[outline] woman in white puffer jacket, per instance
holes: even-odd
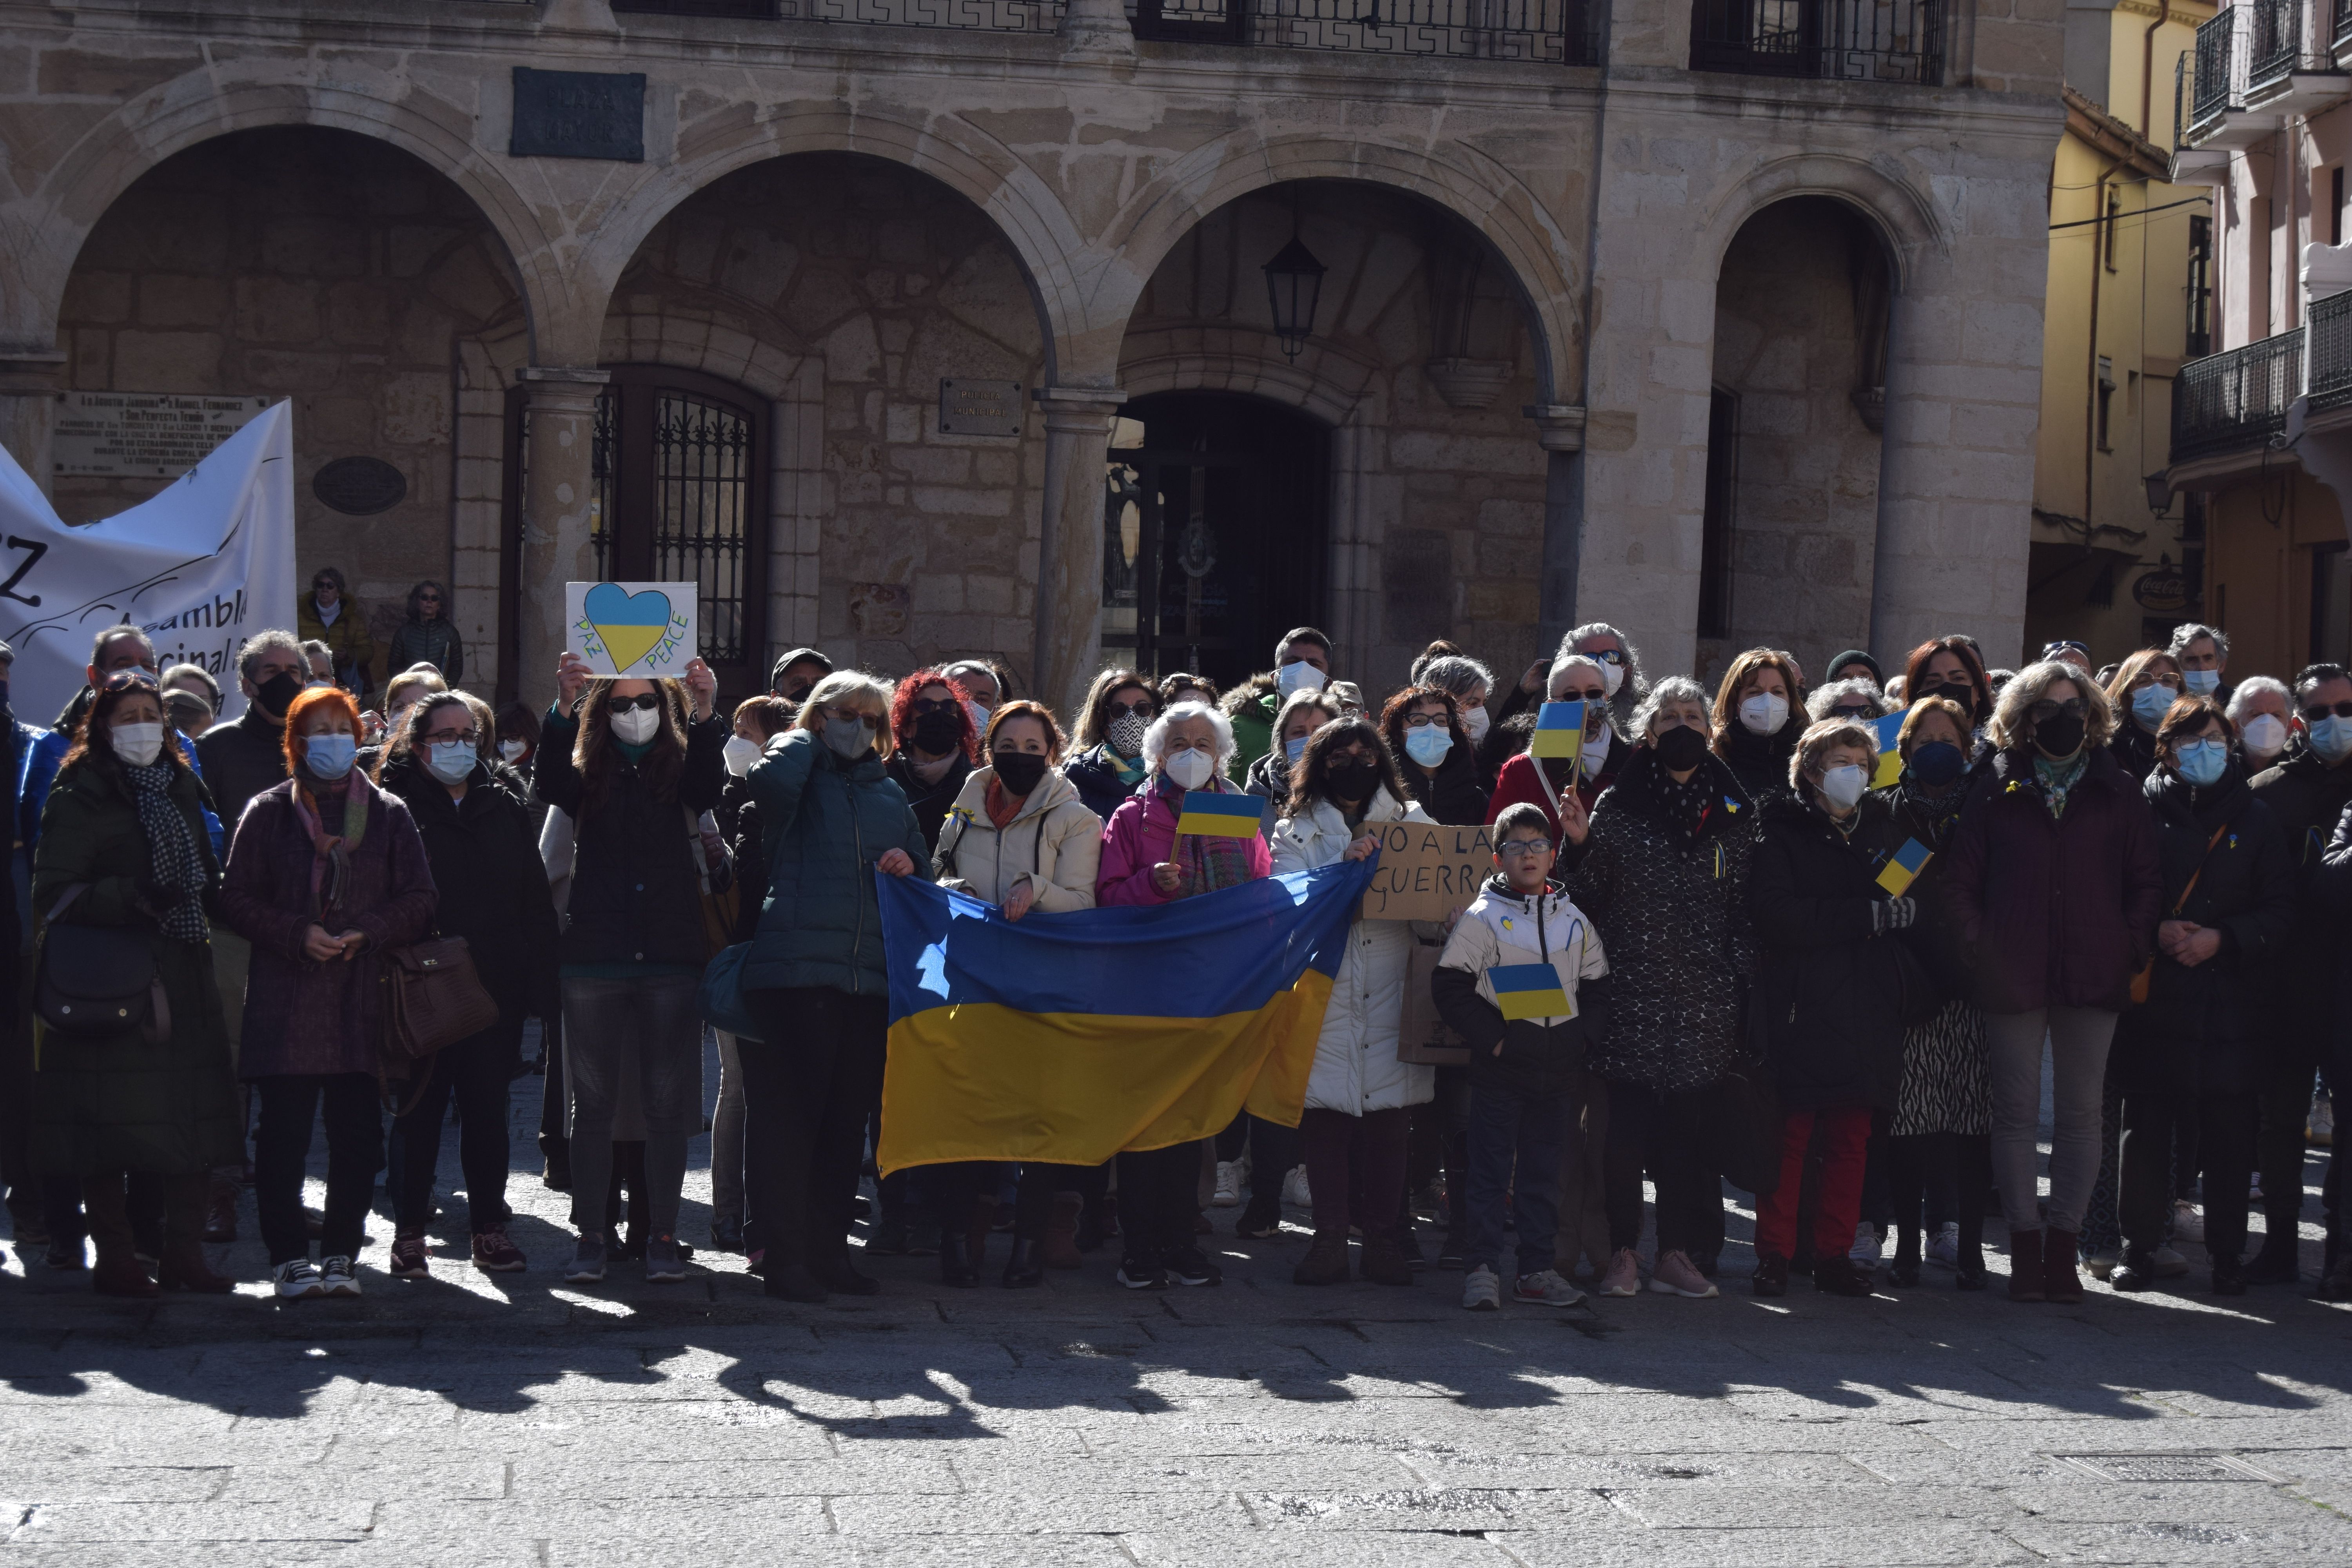
[[[1312,1200],[1315,1238],[1293,1279],[1299,1284],[1336,1283],[1348,1278],[1348,1235],[1351,1222],[1364,1236],[1361,1277],[1379,1283],[1411,1284],[1412,1276],[1403,1232],[1409,1108],[1433,1098],[1435,1069],[1396,1059],[1412,936],[1411,922],[1359,919],[1352,925],[1317,1046],[1300,1129]],[[1378,728],[1363,720],[1340,720],[1317,730],[1294,772],[1286,816],[1277,823],[1271,843],[1276,874],[1315,868],[1371,853],[1370,829],[1384,823],[1431,821],[1407,796]],[[1361,1212],[1351,1212],[1351,1187],[1361,1196]]]

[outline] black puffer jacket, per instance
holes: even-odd
[[[1407,792],[1436,823],[1452,826],[1473,826],[1486,823],[1490,792],[1482,780],[1475,753],[1466,743],[1458,742],[1448,750],[1432,777],[1401,756],[1398,761],[1399,772]]]
[[[972,763],[959,752],[935,784],[925,784],[914,771],[908,752],[903,747],[894,752],[884,766],[885,776],[898,785],[913,815],[927,848],[919,863],[928,866],[930,855],[935,854],[941,827],[948,811],[952,807],[972,769]]]
[[[739,891],[738,914],[731,940],[745,942],[754,934],[765,901],[769,867],[760,826],[758,804],[752,797],[746,778],[730,774],[722,789],[721,803],[714,812],[732,860],[735,885]]]
[[[2251,790],[2273,813],[2296,873],[2299,910],[2297,921],[2280,950],[2278,973],[2285,976],[2341,973],[2351,925],[2321,884],[2334,876],[2324,865],[2347,809],[2352,807],[2352,759],[2331,768],[2312,752],[2298,732],[2283,761],[2252,779]],[[2333,986],[2285,984],[2273,991],[2275,1021],[2272,1035],[2273,1059],[2282,1064],[2315,1068],[2325,1059],[2337,1031],[2338,1000]],[[2352,973],[2344,983],[2352,991]]]
[[[1887,795],[1864,795],[1850,836],[1814,805],[1790,795],[1762,807],[1760,831],[1749,876],[1748,906],[1765,955],[1755,984],[1783,1108],[1793,1111],[1858,1106],[1892,1109],[1898,1087],[1906,1019],[1931,1013],[1937,999],[1931,983],[1890,921],[1890,900],[1875,879],[1906,837]]]
[[[584,814],[585,781],[572,764],[577,721],[566,714],[550,711],[534,761],[534,797],[572,816],[575,826],[574,871],[561,951],[562,963],[579,964],[643,963],[702,967],[708,959],[696,863],[701,847],[688,819],[716,806],[726,776],[722,747],[731,731],[721,716],[688,724],[687,751],[673,795],[658,797],[638,767],[614,749],[604,799]]]
[[[486,765],[478,765],[461,802],[410,754],[388,759],[378,784],[406,804],[422,841],[438,898],[434,925],[439,934],[464,937],[479,975],[509,1025],[525,1016],[552,1017],[557,1002],[558,924],[530,810],[521,794]]]
[[[2184,920],[2221,931],[2221,949],[2212,960],[2188,968],[2157,952],[2146,1002],[2122,1013],[2110,1055],[2110,1073],[2124,1091],[2246,1096],[2256,1089],[2268,1034],[2264,1004],[2283,946],[2296,922],[2296,878],[2276,816],[2250,789],[2233,764],[2219,784],[2199,791],[2168,771],[2152,773],[2143,789],[2155,816],[2164,920]],[[2174,912],[2194,877],[2186,905]]]
[[[2117,717],[2117,732],[2109,742],[2109,750],[2114,758],[2135,781],[2145,783],[2156,768],[2155,736],[2138,726],[2126,710]]]
[[[1790,796],[1790,765],[1805,727],[1801,713],[1793,710],[1780,731],[1769,736],[1758,736],[1734,718],[1720,738],[1720,755],[1759,811],[1774,800]]]
[[[1566,884],[1575,903],[1592,920],[1604,943],[1615,981],[1611,1032],[1589,1064],[1603,1077],[1675,1093],[1706,1088],[1740,1052],[1741,986],[1756,963],[1745,891],[1755,839],[1754,808],[1729,769],[1710,754],[1702,764],[1713,801],[1690,842],[1665,817],[1655,795],[1655,781],[1664,776],[1646,743],[1632,752],[1614,785],[1599,802],[1582,857]]]

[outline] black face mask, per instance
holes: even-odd
[[[784,700],[797,705],[804,701],[813,687],[808,684],[798,684],[787,688],[779,694]]]
[[[991,754],[997,777],[1008,793],[1018,797],[1026,797],[1041,781],[1047,766],[1047,759],[1041,754],[1003,752]]]
[[[2033,736],[2034,745],[2046,756],[2056,761],[2071,757],[2082,748],[2085,738],[2085,727],[2083,718],[2064,713],[2036,722]]]
[[[1376,763],[1367,761],[1352,761],[1333,765],[1327,772],[1327,784],[1332,795],[1341,800],[1361,802],[1369,799],[1379,780],[1379,771]]]
[[[1959,747],[1948,742],[1928,742],[1916,748],[1907,763],[1908,771],[1916,781],[1931,787],[1941,787],[1957,780],[1967,768],[1967,760]]]
[[[919,716],[914,726],[913,744],[926,752],[937,755],[956,750],[961,739],[961,729],[954,714],[932,710]]]
[[[1707,752],[1706,738],[1700,731],[1684,724],[1668,730],[1653,739],[1652,746],[1660,763],[1671,772],[1686,772],[1700,766]]]
[[[292,673],[281,673],[257,686],[256,700],[266,713],[274,719],[282,720],[294,699],[303,689],[301,681]]]

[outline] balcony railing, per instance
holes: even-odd
[[[1943,0],[1695,0],[1691,68],[1739,74],[1939,85],[1945,78],[1947,13]]]
[[[2216,126],[2229,110],[2244,109],[2251,14],[2244,8],[2231,5],[2199,26],[2195,37],[2190,117],[2186,132],[2193,140]]]
[[[2320,37],[2324,24],[2319,14],[2323,4],[2332,6],[2336,0],[2240,0],[2232,8],[2248,12],[2246,86],[2254,92],[2298,73],[2332,73],[2336,68],[2328,50],[2333,38]]]
[[[2315,412],[2352,406],[2352,289],[2312,300],[2307,308],[2306,388],[2309,410]]]
[[[1127,0],[1130,22],[1138,39],[1397,55],[1588,65],[1601,61],[1602,0]]]
[[[1065,0],[612,0],[614,12],[770,20],[775,19],[877,26],[1044,34],[1059,32]]]
[[[2174,463],[2257,446],[2284,432],[2288,407],[2303,391],[2305,330],[2297,329],[2182,365],[2173,388],[2170,458]]]
[[[2352,0],[2332,0],[2333,19],[2332,42],[2338,48],[2352,41]]]

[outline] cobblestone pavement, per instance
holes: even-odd
[[[1131,1295],[1113,1286],[1106,1255],[1034,1291],[944,1289],[932,1259],[874,1259],[882,1295],[814,1309],[767,1302],[736,1258],[700,1258],[685,1285],[560,1286],[562,1202],[535,1179],[536,1078],[517,1084],[515,1230],[532,1271],[495,1278],[465,1268],[461,1237],[437,1244],[431,1282],[395,1282],[380,1272],[391,1229],[378,1218],[358,1301],[272,1305],[256,1282],[236,1298],[120,1304],[88,1297],[82,1277],[10,1261],[0,1276],[0,1554],[7,1568],[197,1563],[508,1564],[790,1563],[1528,1565],[2352,1563],[2352,1313],[2278,1288],[2224,1302],[2204,1294],[2202,1267],[2169,1289],[2053,1309],[1955,1292],[1948,1271],[1867,1300],[1745,1295],[1746,1246],[1727,1251],[1722,1300],[1639,1299],[1474,1316],[1458,1310],[1459,1275],[1431,1270],[1415,1288],[1291,1286],[1304,1235],[1244,1243],[1216,1210],[1223,1288]],[[250,1203],[225,1266],[258,1281]],[[707,1169],[689,1178],[688,1237],[704,1223]],[[458,1184],[450,1136],[443,1187]]]

